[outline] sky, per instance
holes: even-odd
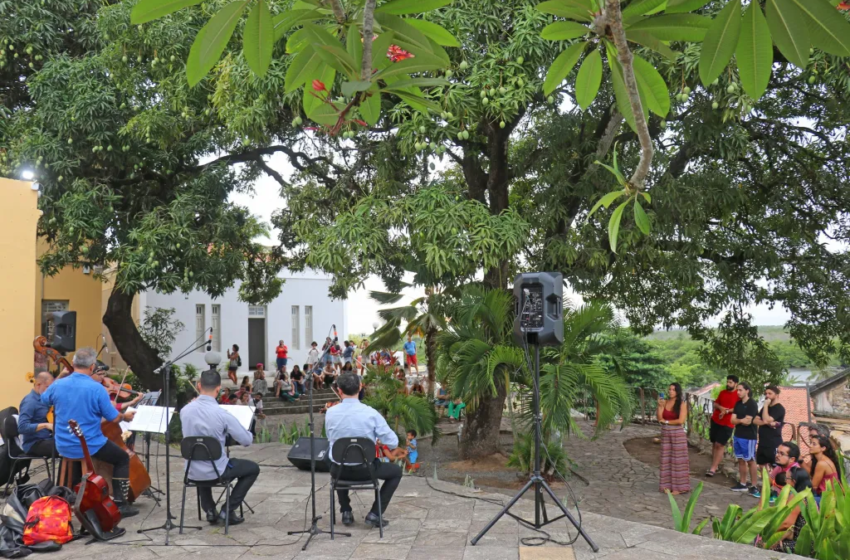
[[[372,290],[381,291],[385,289],[379,278],[371,276],[364,281],[365,287],[349,294],[347,310],[347,334],[371,333],[381,321],[377,313],[381,306],[369,298],[368,292]],[[284,201],[279,195],[279,183],[265,175],[256,182],[252,193],[234,193],[231,197],[232,202],[246,207],[256,216],[270,226],[272,213],[284,206]],[[790,314],[783,308],[778,306],[771,310],[766,304],[747,308],[754,318],[755,325],[782,325],[790,318]],[[278,171],[286,178],[293,172],[284,154],[277,154],[267,161],[271,167]],[[421,288],[412,288],[405,291],[401,304],[425,294]],[[278,235],[273,231],[267,243],[276,243]],[[576,294],[565,296],[575,299]],[[286,285],[282,288],[286,291]]]

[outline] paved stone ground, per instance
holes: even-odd
[[[570,559],[643,560],[647,558],[754,560],[795,557],[673,532],[669,530],[587,512],[583,516],[583,526],[602,549],[595,555],[582,540],[572,547],[550,545],[526,548],[520,539],[536,535],[510,518],[501,520],[474,548],[469,542],[501,508],[486,500],[505,501],[505,495],[478,492],[445,482],[427,480],[417,476],[405,477],[387,513],[390,524],[381,540],[377,530],[367,530],[362,520],[371,504],[369,492],[359,492],[352,501],[357,522],[351,530],[353,537],[338,537],[332,542],[327,534],[316,537],[305,552],[300,549],[305,540],[285,535],[287,531],[303,528],[309,504],[310,474],[289,467],[285,458],[289,448],[275,443],[233,450],[233,456],[250,458],[263,465],[260,477],[247,498],[256,513],[246,513],[246,523],[233,528],[226,537],[222,527],[205,526],[201,531],[171,532],[171,546],[165,547],[163,530],[139,535],[135,529],[154,527],[165,521],[164,508],[155,507],[148,497],[136,502],[143,513],[124,522],[127,534],[114,544],[73,542],[65,545],[61,551],[49,555],[50,559],[87,558],[98,560],[157,560],[161,558],[249,559],[257,557],[273,557],[277,559],[352,560],[527,560]],[[323,517],[319,527],[328,528],[329,498],[327,488],[328,474],[318,474],[318,510]],[[174,459],[172,463],[173,512],[179,516],[182,487],[180,468],[182,461]],[[186,523],[197,523],[194,492],[189,491]],[[549,527],[554,538],[564,540],[569,538],[563,523],[559,522]],[[160,456],[155,460],[159,467],[159,484],[156,473],[151,473],[155,483],[164,486],[164,458]],[[513,511],[528,516],[533,508],[530,501],[522,500]]]
[[[647,427],[631,424],[621,431],[616,429],[595,440],[584,440],[574,436],[566,444],[567,454],[576,464],[573,469],[590,482],[589,486],[574,478],[571,484],[583,510],[656,526],[672,528],[672,522],[669,499],[658,491],[659,477],[658,470],[632,457],[623,445],[626,440],[639,437],[658,436],[658,427]],[[746,510],[756,506],[757,500],[745,494],[733,492],[728,487],[709,482],[704,477],[702,472],[696,473],[691,471],[692,489],[702,480],[706,481],[695,510],[695,523],[711,515],[722,516],[729,504],[736,503]],[[676,497],[681,509],[688,502],[689,494]],[[592,427],[587,423],[580,423],[584,433],[588,435],[592,434]],[[714,479],[730,486],[733,482],[719,476]]]

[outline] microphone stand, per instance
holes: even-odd
[[[169,391],[171,366],[183,358],[207,345],[208,341],[204,340],[201,344],[197,344],[197,339],[191,348],[186,350],[173,360],[167,361],[153,373],[162,373],[163,379],[163,397],[165,402],[166,420],[165,434],[166,460],[165,494],[166,500],[166,520],[162,525],[150,528],[137,530],[137,533],[144,533],[157,530],[165,530],[165,546],[169,546],[169,542],[170,530],[178,527],[171,521],[177,518],[171,514],[170,485],[170,435],[168,411],[170,404],[170,396]],[[199,530],[203,527],[197,526],[183,526],[183,529],[194,529]]]
[[[310,462],[311,468],[311,491],[312,513],[312,522],[309,529],[296,531],[288,531],[288,535],[307,534],[308,536],[307,540],[302,547],[302,551],[306,550],[314,536],[322,534],[331,534],[331,532],[323,530],[318,527],[318,522],[322,517],[317,514],[316,506],[315,465],[314,436],[313,376],[313,374],[320,366],[324,361],[330,350],[331,346],[337,342],[337,337],[335,337],[331,345],[329,345],[305,380],[308,385],[309,415]],[[334,531],[332,536],[339,535],[351,537],[350,533]],[[331,510],[330,515],[334,516],[335,512]]]

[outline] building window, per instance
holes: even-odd
[[[300,310],[299,306],[292,306],[292,334],[290,342],[292,349],[300,349]]]
[[[42,314],[53,312],[58,312],[67,311],[69,306],[69,300],[42,300]]]
[[[313,317],[312,306],[305,306],[305,345],[310,345],[313,340]]]
[[[218,304],[211,304],[212,325],[213,330],[212,337],[212,347],[214,351],[219,352],[221,351],[221,315],[220,310],[221,306]]]
[[[205,338],[206,325],[205,322],[205,304],[196,304],[196,340],[201,340]],[[205,351],[205,346],[203,346],[198,349],[198,351],[203,352]]]
[[[248,313],[249,317],[256,318],[263,318],[265,315],[265,306],[248,306]]]

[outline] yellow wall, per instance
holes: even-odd
[[[34,328],[33,308],[36,297],[36,274],[34,268],[36,257],[36,227],[40,212],[37,208],[37,192],[31,189],[31,182],[17,181],[0,178],[0,207],[4,211],[0,226],[0,260],[3,264],[4,274],[0,275],[0,337],[6,350],[4,367],[0,371],[0,408],[11,406],[18,407],[21,399],[30,391],[32,386],[26,379],[26,372],[32,372],[34,354],[32,345]]]
[[[34,336],[41,334],[42,309],[42,300],[68,300],[68,311],[77,311],[76,328],[76,348],[89,346],[99,350],[102,343],[100,336],[102,331],[102,317],[101,300],[102,282],[94,277],[94,271],[90,268],[87,275],[82,268],[74,268],[67,266],[59,273],[51,277],[45,276],[37,269],[36,303],[35,307],[36,321]],[[43,239],[38,239],[37,244],[38,257],[50,248]]]

